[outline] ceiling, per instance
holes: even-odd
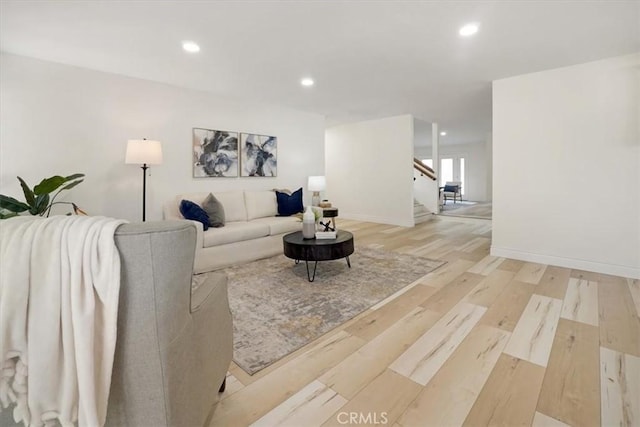
[[[0,1],[0,50],[12,53],[242,98],[250,101],[277,104],[326,116],[326,126],[409,113],[424,121],[437,122],[448,132],[443,143],[466,143],[483,141],[491,128],[491,80],[640,51],[640,1],[565,1],[555,0],[517,1],[148,1]],[[457,29],[471,21],[480,23],[480,31],[473,37],[461,38]],[[182,40],[194,40],[202,47],[199,54],[188,54],[181,49]],[[308,88],[300,86],[301,77],[312,76],[317,84]]]

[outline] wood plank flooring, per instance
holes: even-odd
[[[632,279],[490,256],[491,222],[479,219],[439,217],[411,228],[344,220],[339,221],[339,227],[354,232],[356,247],[369,246],[447,261],[446,265],[430,273],[403,290],[251,377],[232,363],[225,393],[220,394],[208,426],[338,426],[343,425],[448,426],[520,425],[529,426],[640,426],[640,281]]]

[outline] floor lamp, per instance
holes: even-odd
[[[144,139],[142,140],[128,140],[125,162],[127,164],[142,164],[141,168],[143,171],[143,185],[142,208],[142,221],[146,221],[146,172],[150,165],[161,164],[163,159],[162,152],[161,143],[158,141]]]

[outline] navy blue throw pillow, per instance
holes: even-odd
[[[209,228],[210,219],[206,212],[200,206],[195,203],[188,200],[182,200],[179,209],[181,213],[185,219],[193,220],[201,222],[205,231]]]
[[[454,185],[445,185],[444,187],[444,191],[447,192],[454,192],[454,193],[458,191],[458,186]]]
[[[278,208],[278,216],[290,216],[304,211],[302,197],[302,188],[301,188],[289,195],[282,192],[276,191],[277,202]]]

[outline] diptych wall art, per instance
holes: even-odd
[[[210,177],[238,177],[238,133],[236,132],[198,128],[193,128],[193,178]]]
[[[254,176],[263,177],[273,177],[277,176],[277,137],[245,133],[241,133],[240,155],[241,159],[241,170],[240,177],[247,177]]]
[[[277,177],[277,137],[264,135],[200,128],[193,128],[192,152],[193,178],[220,177]]]

